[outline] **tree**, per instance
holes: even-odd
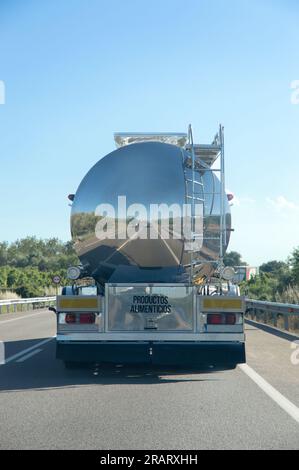
[[[5,265],[24,268],[27,266],[32,266],[37,267],[42,271],[54,270],[62,268],[66,268],[71,265],[80,263],[74,251],[72,242],[63,243],[56,238],[53,238],[45,240],[36,239],[35,237],[28,237],[12,243],[2,250],[4,253],[2,257],[6,259],[1,265],[1,244],[0,247],[0,266]]]
[[[53,285],[52,279],[55,274],[59,274],[64,285],[68,282],[65,278],[66,270],[69,266],[79,264],[79,260],[75,253],[72,242],[63,243],[56,238],[44,240],[33,237],[27,237],[9,244],[5,242],[0,243],[0,288],[4,289],[8,288],[13,290],[23,297],[36,297],[44,295],[46,290]]]
[[[270,274],[261,272],[259,276],[254,277],[249,280],[242,283],[241,288],[242,294],[244,294],[248,297],[254,299],[265,301],[275,301],[275,294],[277,290],[278,280]]]
[[[6,242],[0,242],[0,266],[3,266],[7,264],[7,253],[8,243]]]
[[[288,264],[282,261],[277,261],[273,260],[265,263],[260,266],[260,271],[266,273],[272,273],[270,274],[278,275],[288,268]]]
[[[0,268],[0,288],[7,288],[7,268],[2,266]]]
[[[224,259],[223,259],[225,266],[243,266],[248,264],[241,260],[242,259],[241,254],[235,251],[230,251],[232,252],[228,252],[224,255]]]
[[[41,271],[36,267],[27,267],[23,268],[9,267],[0,267],[0,288],[7,288],[14,291],[22,297],[36,297],[43,296],[50,287],[54,287],[52,282],[53,276],[57,274],[60,276],[62,285],[65,285],[69,282],[66,278],[66,270],[62,269],[47,272]]]
[[[297,285],[299,285],[299,247],[295,248],[297,249],[294,249],[288,261],[290,267],[291,273],[292,282]]]

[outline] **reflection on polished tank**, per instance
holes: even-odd
[[[220,265],[228,244],[231,227],[230,209],[225,191],[224,170],[224,146],[223,129],[221,125],[218,133],[210,145],[194,144],[190,126],[188,134],[115,134],[115,140],[118,148],[98,161],[84,177],[74,197],[71,216],[71,228],[74,244],[85,274],[93,277],[100,284],[113,283],[190,283],[211,276]],[[169,233],[165,232],[167,212],[160,211],[162,204],[164,208],[181,208],[181,212],[168,211],[168,223]],[[106,230],[106,238],[99,236],[99,228]],[[144,207],[143,211],[137,210],[136,204]],[[184,224],[189,224],[190,230],[184,230]],[[159,212],[153,212],[152,207],[159,207]]]

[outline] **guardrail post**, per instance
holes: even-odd
[[[284,314],[284,326],[285,330],[289,331],[289,318],[288,314]]]
[[[277,326],[277,313],[275,312],[273,312],[273,323],[276,328]]]

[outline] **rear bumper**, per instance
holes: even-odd
[[[210,365],[224,367],[246,362],[245,351],[245,344],[242,342],[208,342],[201,343],[197,342],[135,342],[122,341],[90,342],[78,341],[76,342],[58,341],[56,348],[56,357],[65,361],[76,362],[101,362],[116,363],[170,365],[197,367]]]

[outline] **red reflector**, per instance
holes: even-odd
[[[80,323],[83,324],[90,324],[95,323],[95,314],[93,313],[84,313],[80,314]]]
[[[212,325],[219,325],[223,324],[230,325],[235,325],[236,323],[236,316],[234,313],[224,314],[219,313],[215,314],[208,314],[207,317],[207,324]]]
[[[225,317],[225,323],[229,325],[235,325],[236,321],[236,315],[234,314],[226,314]]]
[[[223,323],[223,318],[222,314],[208,314],[207,317],[207,323],[211,325],[218,325]]]
[[[65,317],[65,322],[68,323],[76,323],[76,315],[72,313],[67,313]]]

